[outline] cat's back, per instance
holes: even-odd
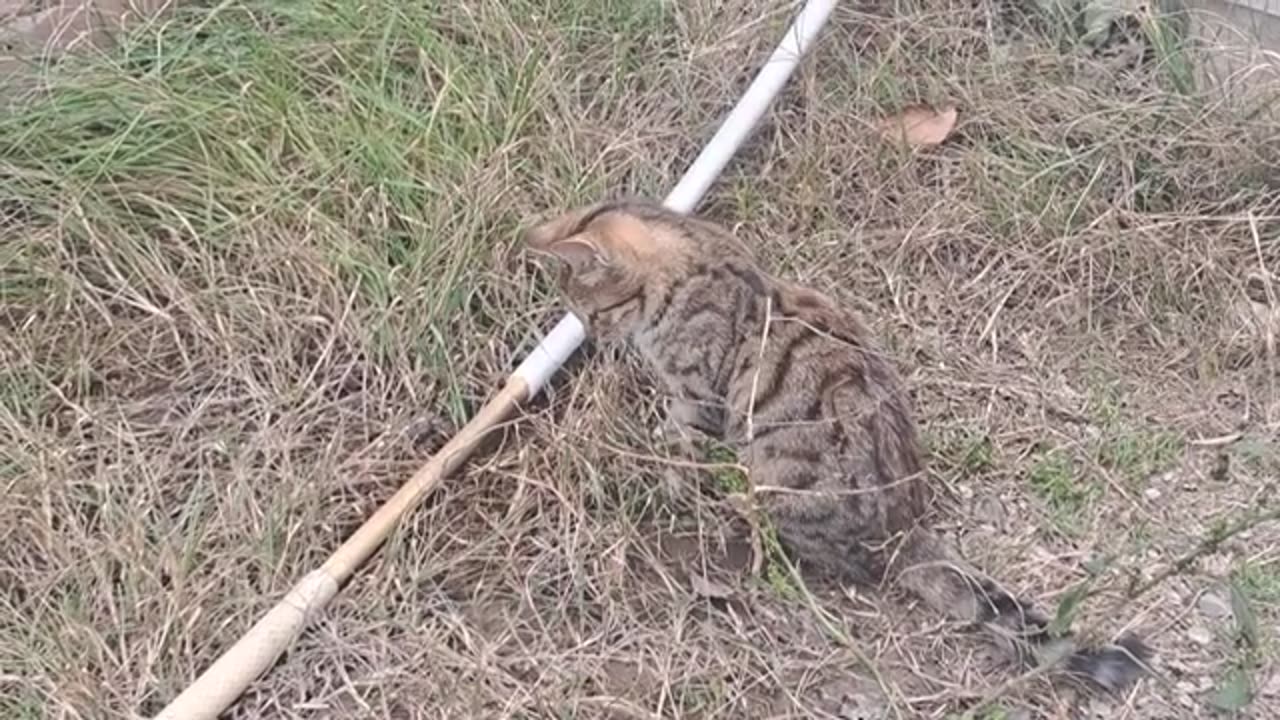
[[[766,320],[759,333],[757,360],[747,370],[766,379],[762,384],[754,381],[754,410],[764,411],[775,393],[803,397],[821,404],[806,406],[807,419],[846,420],[865,415],[882,404],[897,409],[909,423],[908,403],[903,383],[890,359],[884,354],[866,326],[856,314],[829,296],[807,287],[770,277],[761,273],[767,294],[765,305]]]
[[[740,430],[752,459],[769,476],[785,478],[792,491],[853,493],[844,505],[872,526],[889,533],[910,523],[922,513],[925,502],[919,442],[904,385],[894,367],[856,314],[820,292],[784,281],[769,279],[768,321],[758,344],[757,365],[737,379],[733,401],[737,416],[749,418]]]

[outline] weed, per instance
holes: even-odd
[[[711,472],[713,480],[717,490],[724,495],[745,494],[750,490],[749,479],[739,464],[737,456],[733,449],[721,444],[713,443],[708,449],[706,454],[707,462],[718,465]]]
[[[1124,408],[1123,394],[1118,384],[1109,380],[1099,380],[1092,386],[1089,407],[1101,430],[1101,435],[1095,443],[1094,451],[1099,464],[1120,473],[1130,485],[1139,486],[1152,476],[1173,466],[1181,456],[1184,447],[1180,436],[1170,431],[1145,426],[1130,420]]]
[[[679,684],[675,691],[677,699],[681,708],[684,712],[696,715],[702,715],[714,712],[723,707],[727,693],[727,689],[724,682],[714,677],[693,679]]]
[[[968,430],[962,430],[958,432],[939,435],[926,435],[925,442],[931,455],[941,460],[965,477],[973,477],[989,471],[995,467],[995,447],[990,437],[984,433]]]
[[[997,704],[984,707],[975,711],[968,711],[963,713],[948,715],[946,720],[1008,720],[1012,717],[1009,710],[1000,705]]]
[[[1100,442],[1097,449],[1098,460],[1103,466],[1117,470],[1132,484],[1140,484],[1148,478],[1174,465],[1181,455],[1183,444],[1180,437],[1173,433],[1165,431],[1140,429],[1115,429],[1107,432]]]
[[[1257,606],[1280,605],[1280,562],[1258,563],[1245,561],[1241,563],[1235,570],[1233,575],[1234,580],[1251,603]]]
[[[796,586],[775,527],[763,511],[757,511],[755,520],[756,530],[760,536],[760,547],[764,554],[762,569],[766,585],[780,597],[791,600],[801,597],[800,590]],[[711,471],[716,490],[725,495],[740,494],[749,495],[749,479],[738,465],[738,458],[731,448],[718,444],[712,444],[707,451],[707,462],[721,464]]]
[[[1082,531],[1086,512],[1090,506],[1100,495],[1100,489],[1096,484],[1085,481],[1079,477],[1075,463],[1069,454],[1060,450],[1050,450],[1041,454],[1033,462],[1027,476],[1032,488],[1048,505],[1055,528],[1067,535],[1076,535]]]
[[[766,518],[760,523],[761,545],[766,556],[763,570],[767,584],[775,594],[784,599],[794,601],[802,598],[803,594],[791,570],[791,565],[780,542],[775,526]]]
[[[1211,706],[1226,712],[1236,712],[1252,704],[1256,692],[1254,676],[1265,654],[1264,640],[1252,600],[1242,582],[1241,575],[1237,572],[1232,578],[1229,587],[1237,640],[1231,660],[1208,701]]]
[[[0,712],[6,717],[16,720],[37,720],[45,716],[42,709],[45,705],[39,697],[29,693],[18,697],[0,700]]]
[[[1246,437],[1233,445],[1231,449],[1233,453],[1240,457],[1248,470],[1257,473],[1265,473],[1280,469],[1280,447],[1274,442],[1269,442],[1256,437]]]

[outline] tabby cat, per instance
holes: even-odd
[[[922,469],[922,450],[901,381],[857,317],[822,294],[772,277],[759,268],[749,250],[728,231],[712,223],[644,202],[611,202],[577,210],[527,230],[524,240],[529,249],[558,259],[560,293],[594,339],[630,342],[672,395],[669,421],[724,440],[738,453],[785,547],[802,562],[865,586],[894,580],[935,610],[959,621],[979,623],[1022,664],[1058,658],[1061,671],[1111,691],[1127,688],[1144,671],[1150,650],[1132,634],[1104,647],[1078,647],[1070,637],[1052,637],[1047,617],[975,570],[924,525],[930,490]]]

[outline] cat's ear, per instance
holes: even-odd
[[[574,270],[579,271],[591,266],[608,264],[607,254],[598,242],[595,234],[585,229],[586,222],[600,213],[597,207],[588,207],[566,213],[528,229],[523,236],[523,242],[530,250],[551,255],[564,262]]]
[[[588,233],[581,233],[578,235],[552,243],[540,251],[551,255],[566,264],[577,273],[590,267],[608,265],[608,260],[597,245],[592,242]]]
[[[534,251],[548,251],[551,245],[569,238],[582,232],[585,228],[586,222],[599,214],[594,207],[586,207],[567,212],[528,228],[523,233],[522,240],[525,245]]]

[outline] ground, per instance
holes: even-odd
[[[1152,19],[1103,43],[1038,5],[926,2],[841,4],[818,48],[705,202],[703,212],[738,228],[772,270],[831,293],[862,311],[906,376],[930,447],[930,473],[945,492],[944,529],[976,564],[1094,637],[1135,629],[1155,646],[1157,675],[1122,697],[1098,697],[1009,672],[966,629],[945,623],[894,592],[846,591],[818,577],[796,579],[773,551],[756,571],[735,492],[744,484],[715,449],[687,458],[654,440],[664,400],[626,352],[587,347],[487,452],[433,493],[228,717],[893,718],[1178,718],[1275,717],[1280,709],[1280,529],[1257,514],[1276,505],[1280,427],[1276,340],[1280,327],[1280,128],[1263,83],[1228,93],[1196,72],[1204,47],[1177,41],[1176,24]],[[789,3],[470,0],[454,3],[312,1],[184,3],[159,22],[135,26],[109,54],[83,53],[30,71],[0,119],[0,716],[15,718],[128,718],[156,713],[379,505],[480,406],[561,312],[541,269],[515,242],[530,219],[613,194],[664,195],[717,124],[790,20]],[[910,151],[882,141],[878,120],[918,102],[958,106],[960,125],[943,146]]]

